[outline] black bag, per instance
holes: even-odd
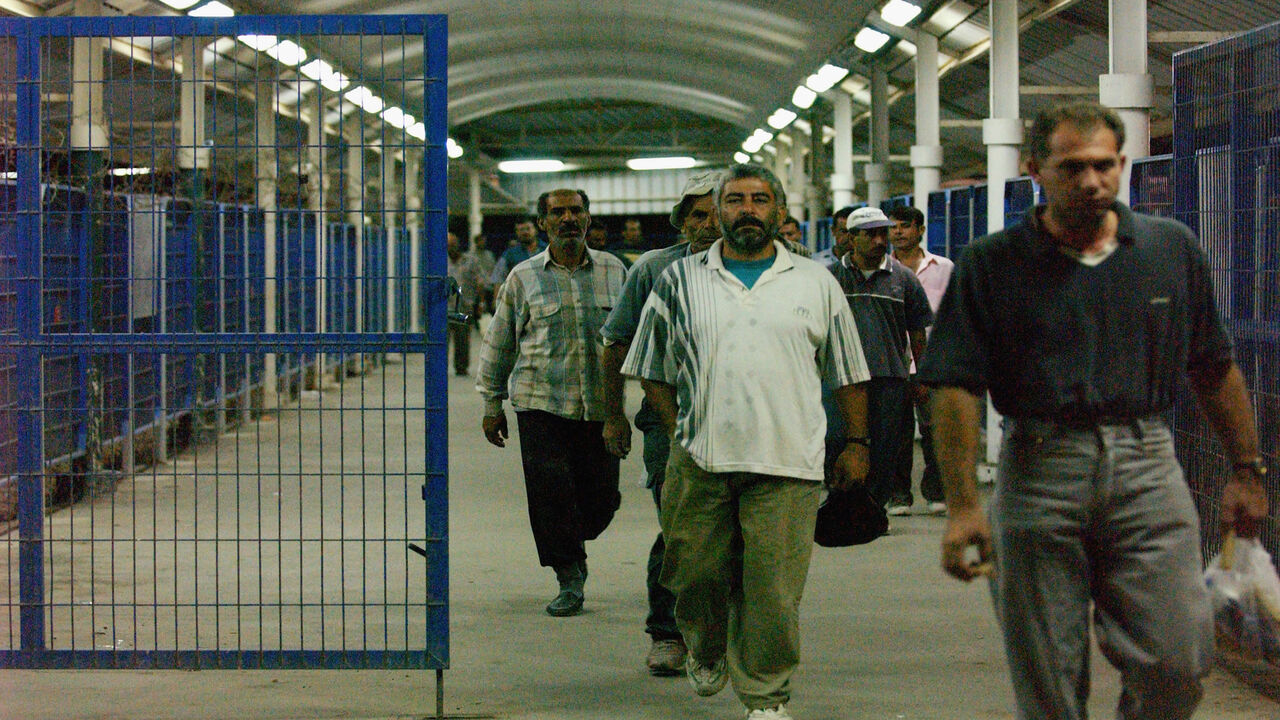
[[[885,509],[871,495],[864,485],[855,485],[847,491],[830,490],[818,510],[814,542],[823,547],[844,547],[869,543],[888,532],[888,519]]]

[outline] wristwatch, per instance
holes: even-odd
[[[1251,471],[1259,481],[1264,480],[1268,472],[1268,468],[1265,463],[1262,457],[1259,456],[1247,461],[1237,462],[1233,464],[1233,470],[1237,471],[1246,470]]]
[[[865,436],[850,436],[845,438],[846,442],[848,443],[861,445],[869,448],[870,444],[869,437]]]

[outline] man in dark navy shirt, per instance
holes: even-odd
[[[941,551],[944,570],[963,581],[989,574],[1021,719],[1072,720],[1086,716],[1090,614],[1103,652],[1123,673],[1119,716],[1131,720],[1177,720],[1191,716],[1202,694],[1200,679],[1210,669],[1213,641],[1211,610],[1201,575],[1199,521],[1162,415],[1173,403],[1176,385],[1185,374],[1235,468],[1220,497],[1223,524],[1243,536],[1255,536],[1268,508],[1260,477],[1265,473],[1243,376],[1232,359],[1230,342],[1217,315],[1205,260],[1191,231],[1177,222],[1136,214],[1115,200],[1123,169],[1124,127],[1114,113],[1091,102],[1057,107],[1038,116],[1028,136],[1029,171],[1042,187],[1046,202],[1019,224],[972,244],[957,262],[920,370],[920,381],[935,387],[935,437],[950,516]],[[985,390],[1007,420],[989,521],[979,505],[975,482],[978,435],[978,396]]]

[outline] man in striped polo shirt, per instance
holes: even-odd
[[[618,458],[605,450],[601,426],[606,414],[602,393],[599,329],[621,294],[626,269],[614,255],[585,247],[585,233],[590,221],[588,197],[580,190],[559,189],[544,193],[538,200],[539,224],[551,240],[547,249],[516,265],[498,292],[494,316],[482,343],[476,387],[485,400],[483,431],[488,442],[503,448],[509,432],[502,399],[509,397],[516,410],[531,525],[541,565],[554,568],[560,591],[545,610],[553,616],[574,615],[582,609],[587,571],[584,541],[595,539],[607,528],[620,503]]]
[[[784,720],[799,647],[798,607],[808,569],[823,473],[825,418],[821,403],[821,383],[833,386],[852,441],[837,462],[832,484],[843,488],[866,477],[865,381],[869,378],[853,318],[835,278],[816,262],[792,255],[776,237],[786,213],[785,195],[775,175],[759,165],[735,165],[717,183],[715,206],[724,237],[706,251],[675,262],[661,274],[648,298],[622,372],[641,379],[648,400],[670,430],[672,439],[661,506],[661,523],[666,545],[661,581],[676,594],[676,621],[690,652],[685,667],[698,695],[713,695],[730,679],[751,720]]]

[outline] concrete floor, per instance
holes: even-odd
[[[645,558],[657,526],[650,494],[641,485],[640,444],[623,465],[623,506],[605,536],[590,544],[591,570],[585,613],[573,618],[553,619],[541,610],[555,589],[551,572],[538,567],[528,528],[517,443],[500,450],[486,444],[480,431],[480,404],[471,378],[450,376],[451,668],[445,672],[445,709],[449,717],[491,717],[515,720],[556,719],[694,720],[741,717],[741,708],[730,691],[709,699],[696,697],[683,678],[651,678],[642,667],[649,640],[643,633]],[[938,570],[939,517],[894,518],[891,535],[859,549],[816,549],[802,609],[803,649],[791,709],[798,719],[983,720],[1013,717],[1008,679],[986,588],[950,581]],[[434,717],[437,693],[433,673],[396,671],[8,671],[0,673],[0,719],[156,718],[170,720],[380,718]],[[1280,707],[1224,673],[1216,672],[1208,679],[1200,720],[1256,720],[1280,718]],[[1111,717],[1118,692],[1117,674],[1096,655],[1091,716]],[[631,388],[631,406],[638,402],[639,389]],[[319,444],[319,438],[302,438],[303,445]],[[421,371],[411,360],[409,374]]]

